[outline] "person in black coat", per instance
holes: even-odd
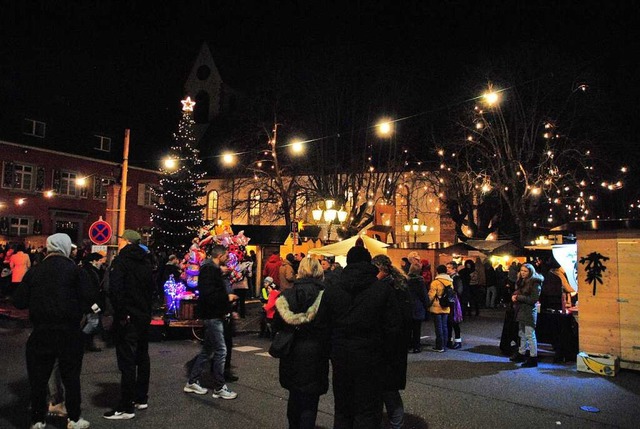
[[[80,323],[82,315],[89,312],[98,299],[98,291],[92,285],[84,271],[79,269],[69,257],[71,249],[71,240],[67,234],[57,233],[47,238],[48,255],[43,261],[25,274],[13,297],[15,307],[22,309],[29,308],[29,318],[34,327],[26,346],[27,369],[30,387],[31,413],[31,427],[45,427],[47,408],[47,384],[57,359],[60,373],[65,390],[65,397],[69,420],[68,427],[88,427],[88,422],[80,417],[81,393],[80,378],[83,356],[83,349]]]
[[[333,370],[333,389],[335,405],[334,428],[378,428],[382,421],[382,395],[385,369],[394,356],[395,345],[394,340],[401,336],[401,319],[397,303],[390,288],[377,280],[378,269],[372,265],[370,253],[363,246],[355,246],[347,253],[347,264],[336,283],[326,286],[318,314],[318,323],[327,329],[331,344],[330,356]]]
[[[121,372],[121,398],[116,408],[103,414],[104,418],[114,420],[130,419],[135,417],[135,409],[145,409],[147,405],[150,376],[150,360],[148,351],[149,329],[151,318],[154,284],[151,264],[148,260],[146,252],[140,245],[141,236],[137,231],[125,230],[122,237],[128,244],[122,248],[112,263],[109,272],[109,296],[114,314],[114,337],[118,367]]]
[[[406,385],[407,365],[407,348],[409,341],[409,333],[413,319],[413,303],[407,285],[407,278],[404,273],[392,265],[390,258],[385,255],[376,255],[371,262],[379,269],[378,277],[380,282],[390,289],[397,302],[401,321],[401,333],[395,341],[392,360],[388,364],[385,374],[383,390],[383,401],[385,405],[391,429],[399,429],[403,426],[404,418],[404,408],[402,398],[399,391],[405,389]],[[419,276],[422,281],[423,277]]]
[[[100,268],[105,257],[98,253],[94,252],[86,256],[82,264],[82,269],[85,270],[94,290],[98,290],[100,294],[98,305],[100,308],[104,308],[104,300],[102,286],[102,276],[103,274]],[[86,314],[86,323],[82,330],[84,342],[85,351],[92,352],[98,352],[102,349],[97,347],[94,342],[94,335],[98,332],[100,324],[100,312],[91,312]]]
[[[407,280],[408,288],[412,303],[412,310],[411,325],[409,337],[411,342],[412,353],[421,353],[421,327],[427,316],[430,305],[428,298],[426,285],[421,274],[422,267],[418,264],[413,263],[410,267],[408,272],[409,276]]]
[[[279,378],[281,386],[289,391],[287,414],[290,429],[314,429],[320,396],[328,391],[328,375],[329,369],[328,342],[321,329],[315,321],[318,309],[321,303],[324,286],[322,282],[323,270],[317,259],[305,258],[299,264],[297,277],[292,288],[285,290],[276,301],[277,310],[274,321],[277,330],[295,329],[295,339],[290,354],[281,358],[279,368]]]

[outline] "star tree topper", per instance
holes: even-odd
[[[194,108],[194,107],[196,103],[190,99],[190,97],[185,98],[187,99],[181,100],[181,102],[183,106],[182,110],[185,111],[189,112],[193,112]]]

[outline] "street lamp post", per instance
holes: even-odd
[[[428,228],[424,222],[421,223],[416,213],[410,224],[408,223],[403,226],[405,232],[409,233],[413,231],[414,239],[414,243],[416,243],[418,234],[422,235],[426,233]]]
[[[324,200],[325,210],[323,210],[318,207],[312,211],[312,217],[316,223],[320,222],[322,218],[328,226],[327,231],[327,240],[330,240],[331,226],[335,223],[336,219],[341,224],[346,220],[348,213],[342,208],[338,210],[335,209],[335,201],[330,199]]]

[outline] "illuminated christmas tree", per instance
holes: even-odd
[[[156,191],[161,201],[156,204],[156,212],[152,215],[153,229],[153,236],[159,250],[182,255],[187,252],[193,237],[198,235],[198,231],[203,225],[203,205],[198,203],[198,199],[205,196],[205,185],[202,181],[204,174],[199,156],[199,151],[194,147],[196,139],[194,134],[195,122],[192,116],[195,103],[189,97],[182,101],[183,106],[181,119],[178,126],[178,130],[174,135],[174,144],[171,149],[171,154],[161,169],[163,176],[160,180],[160,188]]]

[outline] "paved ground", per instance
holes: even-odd
[[[640,372],[623,371],[614,379],[576,372],[575,364],[554,364],[548,351],[538,369],[520,369],[499,353],[498,345],[503,313],[495,309],[463,323],[464,349],[441,354],[426,352],[409,356],[407,389],[403,393],[407,416],[406,428],[543,428],[552,427],[575,428],[638,428],[640,417]],[[277,360],[267,356],[268,341],[248,332],[256,328],[257,312],[255,306],[239,325],[245,333],[236,337],[233,361],[240,380],[229,385],[240,394],[236,400],[227,401],[182,393],[182,387],[185,381],[183,364],[199,351],[199,344],[190,338],[189,330],[172,331],[167,341],[151,343],[152,375],[149,409],[138,412],[134,420],[114,422],[102,419],[100,415],[117,401],[119,376],[113,349],[85,355],[82,377],[83,397],[83,416],[97,428],[236,428],[286,428],[286,391],[278,385]],[[27,428],[28,388],[24,359],[24,345],[30,331],[21,322],[0,313],[0,378],[4,381],[0,387],[0,428]],[[317,426],[323,428],[332,428],[333,396],[329,393],[321,398]],[[432,326],[424,324],[425,344],[431,343]],[[64,428],[64,420],[50,418],[48,427]],[[598,407],[599,413],[581,411],[583,405]]]

